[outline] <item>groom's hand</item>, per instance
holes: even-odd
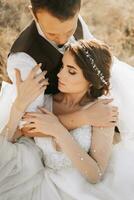
[[[21,129],[23,136],[32,137],[30,138],[35,137],[44,137],[44,134],[39,132],[30,132],[31,129],[27,128],[25,128],[25,127]]]
[[[90,125],[98,127],[109,127],[116,126],[118,118],[118,108],[115,106],[110,105],[110,103],[114,100],[112,99],[102,99],[104,100],[99,100],[95,103],[89,107],[84,111],[85,113],[86,120]]]

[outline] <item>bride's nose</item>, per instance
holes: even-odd
[[[63,68],[62,66],[58,74],[57,75],[58,78],[64,77],[63,76],[65,73]]]
[[[66,83],[68,78],[67,77],[67,73],[65,68],[61,68],[61,69],[58,74],[57,76],[59,81],[63,83]]]

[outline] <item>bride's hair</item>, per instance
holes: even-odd
[[[88,83],[91,83],[90,92],[90,97],[94,99],[95,99],[103,95],[104,95],[108,94],[109,90],[110,82],[110,70],[112,63],[112,56],[111,54],[108,46],[102,42],[97,40],[79,40],[77,43],[70,45],[68,49],[74,57],[77,64],[81,69],[86,80],[90,82]]]

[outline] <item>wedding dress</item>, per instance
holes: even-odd
[[[0,154],[0,200],[25,200],[41,200],[45,199],[50,200],[106,200],[133,200],[134,176],[134,145],[133,141],[125,140],[114,146],[113,151],[108,168],[101,182],[96,184],[90,184],[80,173],[76,168],[74,168],[71,161],[64,152],[57,151],[54,147],[52,137],[46,137],[42,138],[36,137],[35,142],[28,138],[22,138],[15,144],[6,141],[2,143],[2,135],[0,135],[0,147],[1,145]],[[70,131],[74,138],[87,153],[90,149],[92,135],[91,127],[88,125]],[[45,97],[44,106],[52,112],[52,95],[46,95]]]
[[[101,182],[96,184],[91,184],[81,175],[77,169],[72,167],[73,166],[70,159],[63,153],[65,152],[60,152],[56,150],[53,144],[52,138],[40,138],[36,137],[35,140],[36,144],[42,149],[43,153],[43,158],[45,165],[48,169],[51,179],[55,184],[59,188],[64,191],[64,193],[68,194],[77,200],[81,199],[86,200],[90,199],[107,200],[105,199],[114,200],[118,199],[129,200],[133,199],[134,175],[134,169],[133,171],[134,163],[134,142],[129,140],[125,139],[118,144],[114,145],[113,150],[109,164],[105,174]],[[91,140],[92,136],[91,127],[88,125],[80,128],[74,129],[71,133],[75,139],[86,152],[90,151]],[[45,95],[45,101],[44,106],[52,112],[53,108],[52,109],[53,102],[51,95]],[[60,198],[64,200],[64,197]],[[71,198],[67,198],[68,200]]]
[[[38,138],[35,138],[35,142],[28,138],[21,138],[15,145],[8,142],[2,143],[0,134],[0,200],[45,200],[43,199],[52,200],[108,200],[133,200],[134,176],[134,143],[133,139],[134,129],[134,101],[133,103],[134,95],[133,87],[134,83],[134,68],[114,58],[114,64],[112,68],[111,85],[111,93],[114,98],[114,102],[119,108],[120,115],[119,120],[119,129],[121,130],[122,142],[114,146],[113,151],[108,168],[101,182],[97,184],[91,184],[80,174],[78,170],[72,167],[71,162],[64,153],[56,152],[52,144],[51,138],[45,138],[42,140]],[[16,96],[16,86],[3,82],[0,97],[0,132],[8,121],[11,106]],[[86,151],[90,150],[91,136],[91,130],[90,126],[84,126],[72,131],[75,138]],[[44,93],[31,104],[27,111],[35,111],[37,106],[37,105],[44,106]],[[45,102],[50,111],[52,108],[52,103],[51,96],[45,96]],[[28,66],[27,69],[20,68],[23,80],[25,78],[32,67]],[[14,76],[13,71],[14,66],[12,66],[8,71],[10,78]]]

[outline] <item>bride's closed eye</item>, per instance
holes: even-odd
[[[76,73],[74,70],[70,69],[68,71],[71,75],[75,75]]]
[[[67,66],[69,74],[74,75],[76,74],[76,72],[72,67],[68,66]],[[64,68],[64,65],[62,65],[60,71]]]

